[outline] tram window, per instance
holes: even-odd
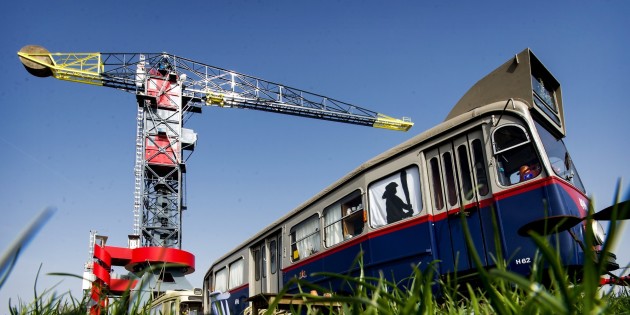
[[[269,245],[270,249],[270,269],[271,274],[275,274],[277,271],[277,244],[276,240],[272,240]]]
[[[409,217],[417,215],[422,211],[422,202],[420,188],[419,170],[417,166],[412,166],[396,172],[378,180],[370,184],[368,189],[369,193],[370,217],[371,227],[377,227],[396,222]]]
[[[489,189],[486,172],[486,164],[483,153],[483,148],[481,142],[478,138],[472,141],[473,156],[473,160],[476,179],[476,186],[477,191],[480,196],[484,196],[489,193]]]
[[[261,277],[261,272],[260,274],[261,268],[261,260],[260,249],[257,248],[252,251],[252,254],[254,262],[254,271],[255,281],[259,281]]]
[[[557,113],[558,109],[556,104],[554,91],[547,85],[545,85],[542,78],[537,78],[532,74],[531,78],[533,90],[535,95],[538,99],[534,99],[539,107],[539,99],[543,101],[544,105],[548,107]]]
[[[360,234],[363,232],[364,220],[364,208],[360,191],[357,190],[352,193],[324,209],[323,215],[324,219],[324,238],[325,246],[329,247]]]
[[[343,240],[342,229],[342,221],[341,223],[342,213],[340,203],[335,203],[324,210],[323,217],[324,215],[324,238],[325,246],[328,247],[335,245]]]
[[[467,149],[465,145],[460,145],[457,149],[458,158],[460,165],[461,177],[462,181],[463,197],[466,201],[472,199],[473,192],[470,168]]]
[[[242,258],[230,264],[229,269],[229,284],[228,289],[232,289],[241,285],[244,283],[244,261]]]
[[[536,122],[536,127],[548,157],[552,168],[555,174],[568,181],[583,192],[585,192],[585,189],[574,164],[563,141],[555,137],[546,129]]]
[[[495,130],[493,134],[493,142],[497,164],[497,169],[499,180],[502,185],[507,186],[535,178],[539,174],[541,169],[539,160],[532,142],[526,132],[522,127],[515,125],[507,125]]]
[[[201,303],[191,302],[187,302],[189,303],[181,303],[180,306],[180,314],[183,315],[199,315],[203,314],[202,310],[203,312]]]
[[[292,261],[297,261],[307,257],[320,251],[321,238],[319,228],[319,219],[317,213],[309,218],[299,223],[290,230]]]
[[[457,203],[457,192],[455,182],[451,153],[447,152],[442,155],[443,159],[447,187],[447,192],[448,202],[450,206],[455,206]]]
[[[228,271],[225,267],[215,273],[215,282],[214,291],[218,291],[223,292],[227,291],[228,275]]]
[[[261,268],[262,277],[265,278],[266,278],[267,273],[266,275],[267,267],[266,269],[267,264],[266,247],[265,245],[261,246],[261,255],[262,259]]]
[[[433,195],[433,199],[435,210],[441,210],[444,206],[443,193],[441,184],[439,164],[438,163],[438,159],[435,157],[430,160],[431,173],[432,181]]]

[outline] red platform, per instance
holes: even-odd
[[[150,265],[167,264],[167,267],[184,269],[184,274],[189,274],[195,271],[195,258],[193,254],[179,249],[159,247],[143,247],[132,249],[120,247],[108,246],[102,247],[96,244],[94,246],[94,257],[96,260],[93,266],[93,271],[97,280],[109,287],[110,293],[116,294],[120,294],[129,289],[133,289],[137,283],[137,280],[118,279],[110,277],[111,266],[124,266],[127,271],[135,272]]]

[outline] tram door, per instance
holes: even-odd
[[[487,177],[485,171],[485,165],[482,148],[482,131],[475,131],[455,138],[427,152],[427,160],[432,194],[436,241],[439,257],[442,261],[440,269],[441,273],[449,273],[455,271],[464,271],[475,268],[467,246],[459,209],[463,209],[473,243],[484,265],[487,265],[486,242],[480,211],[480,201],[482,197],[488,195]]]
[[[281,267],[280,265],[281,233],[276,233],[251,248],[252,256],[254,263],[254,294],[267,293],[277,293],[281,287]]]

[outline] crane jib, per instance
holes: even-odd
[[[51,53],[39,46],[26,46],[17,54],[25,67],[31,74],[42,77],[51,76],[61,80],[113,88],[133,93],[141,97],[146,96],[146,80],[173,80],[173,84],[181,85],[182,95],[190,105],[186,108],[194,108],[197,112],[204,105],[250,109],[373,127],[392,130],[407,131],[414,125],[408,118],[398,119],[321,95],[293,88],[232,71],[208,65],[165,53]]]

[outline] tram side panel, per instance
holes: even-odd
[[[429,186],[430,196],[430,206],[432,217],[432,226],[434,230],[435,244],[434,250],[439,261],[439,273],[443,274],[454,271],[455,259],[459,254],[453,248],[450,228],[447,217],[448,217],[447,208],[445,201],[445,189],[442,178],[442,165],[439,150],[436,148],[431,150],[425,150],[426,167],[428,179],[427,185]]]
[[[241,248],[221,260],[214,263],[204,278],[203,283],[203,294],[205,314],[209,314],[211,309],[211,300],[210,295],[214,292],[229,292],[228,304],[231,314],[242,314],[249,304],[246,300],[250,295],[250,274],[254,275],[249,269],[254,267],[250,262],[248,251]]]
[[[411,277],[414,265],[424,269],[436,258],[433,243],[431,228],[430,211],[423,197],[424,181],[416,152],[397,157],[389,163],[366,175],[367,187],[369,199],[369,223],[371,231],[368,240],[370,250],[367,254],[366,272],[375,277],[379,277],[381,273],[391,281],[400,281]]]
[[[399,282],[406,286],[407,281],[413,274],[413,268],[416,267],[425,270],[435,258],[432,243],[431,234],[429,230],[432,227],[426,215],[423,217],[408,221],[384,230],[373,237],[369,237],[370,250],[369,263],[366,264],[366,273],[374,277],[384,276],[388,279],[394,282]]]
[[[359,258],[365,260],[370,250],[367,240],[367,211],[362,176],[348,182],[333,191],[304,210],[302,214],[288,220],[285,236],[289,258],[284,258],[283,281],[285,285],[293,279],[299,279],[326,288],[330,288],[338,292],[351,290],[342,280],[336,277],[328,277],[317,273],[324,272],[355,276],[359,275]],[[309,236],[312,232],[317,233],[317,244],[313,243],[314,236]],[[289,290],[294,293],[299,290],[294,284]],[[318,223],[316,232],[314,226],[315,216]]]
[[[510,270],[523,274],[529,274],[538,248],[530,237],[518,235],[517,231],[523,224],[546,216],[565,215],[584,216],[588,198],[583,193],[554,175],[549,168],[548,158],[544,155],[542,146],[535,141],[536,130],[532,128],[526,123],[531,117],[521,117],[505,116],[502,123],[491,131],[493,145],[491,149],[493,156],[491,161],[494,184],[493,206],[496,210],[502,243],[503,256]],[[547,237],[549,242],[558,252],[563,265],[569,267],[582,265],[583,259],[583,251],[569,233],[558,233]],[[582,225],[571,228],[579,240],[583,240]]]
[[[588,201],[587,197],[574,187],[557,177],[553,177],[552,184],[546,186],[549,196],[556,196],[558,202],[556,203],[559,208],[553,209],[558,213],[575,216],[584,217],[589,209],[587,207]],[[572,238],[570,233],[562,233],[554,234],[550,240],[550,244],[556,244],[556,238],[561,246],[557,247],[562,260],[562,264],[570,269],[576,268],[580,269],[584,263],[584,252],[577,242]],[[570,229],[579,241],[584,241],[585,223],[579,224]],[[592,246],[592,244],[583,244],[586,246]],[[556,210],[561,208],[561,211]]]
[[[335,273],[341,275],[349,275],[355,277],[359,275],[359,265],[352,263],[357,261],[357,258],[362,249],[368,248],[367,242],[355,242],[351,244],[344,244],[339,250],[322,253],[319,257],[314,257],[299,264],[294,265],[287,268],[283,271],[284,280],[284,284],[288,286],[292,279],[299,279],[324,288],[331,289],[335,292],[340,293],[351,293],[353,289],[348,287],[348,283],[340,278],[321,275],[322,272],[331,273]],[[300,289],[293,283],[289,289],[290,293],[298,293]],[[304,286],[302,290],[308,290]]]
[[[488,162],[487,158],[483,126],[485,120],[481,119],[459,128],[430,144],[430,148],[424,150],[429,189],[427,196],[430,201],[435,239],[435,249],[439,258],[439,271],[443,276],[454,272],[463,273],[475,272],[476,267],[472,257],[472,251],[466,242],[469,236],[483,267],[488,267],[495,264],[496,251],[494,237],[494,226],[492,222],[491,191],[487,169]],[[465,234],[463,227],[464,221],[468,227],[469,235]]]
[[[423,202],[420,169],[416,163],[416,154],[409,154],[406,158],[398,156],[386,164],[373,169],[362,176],[361,183],[348,183],[338,191],[364,191],[365,199],[361,204],[344,201],[353,199],[352,193],[341,199],[339,206],[330,199],[331,206],[326,207],[323,212],[323,251],[302,261],[292,263],[284,270],[285,282],[292,278],[304,279],[315,284],[342,292],[352,290],[336,277],[313,276],[312,272],[323,271],[353,276],[357,276],[360,270],[359,259],[361,259],[364,275],[378,277],[382,274],[388,279],[398,281],[409,278],[412,274],[414,265],[424,269],[437,258],[433,246],[432,227],[428,209]],[[326,216],[331,207],[335,209],[341,209],[345,216],[339,221],[340,239],[336,240],[333,231],[335,224],[329,222]],[[355,235],[347,235],[346,219],[355,216],[354,210],[359,217],[364,217],[360,228],[362,232]]]
[[[566,186],[553,177],[547,177],[497,195],[495,204],[499,220],[503,226],[501,238],[505,240],[504,257],[507,261],[509,269],[522,274],[529,274],[535,256],[538,249],[530,237],[517,235],[518,229],[526,222],[530,222],[543,216],[564,215],[576,215],[579,211],[578,205],[574,202],[566,202],[572,188]],[[569,233],[558,233],[548,237],[549,243],[555,247],[559,254],[563,265],[569,267],[583,265],[583,251],[571,237]],[[572,228],[573,233],[578,236],[578,240],[583,238],[582,224]]]
[[[464,157],[457,171],[467,170],[469,185],[464,185],[462,177],[455,178],[456,174],[453,158],[451,138],[444,147],[450,157],[446,159],[436,149],[433,160],[430,151],[421,151],[411,154],[395,156],[390,162],[373,169],[364,176],[368,199],[369,233],[335,247],[327,248],[316,256],[285,268],[285,281],[294,277],[306,279],[324,287],[338,287],[339,283],[323,276],[315,278],[310,276],[313,271],[323,271],[354,275],[358,270],[356,265],[352,265],[359,252],[363,252],[363,267],[366,275],[378,277],[382,274],[389,280],[400,281],[412,275],[414,265],[424,271],[432,262],[440,260],[438,273],[445,275],[456,271],[474,271],[465,241],[457,206],[448,216],[447,203],[456,206],[462,202],[469,213],[466,217],[473,233],[479,237],[472,239],[484,265],[493,264],[494,246],[491,208],[487,199],[480,202],[479,198],[490,198],[487,173],[485,167],[478,168],[478,164],[486,165],[482,147],[473,150],[474,139],[481,144],[480,131],[476,130],[471,139],[464,137],[465,143],[470,139],[471,148],[464,146]],[[387,191],[393,187],[394,191],[391,195],[410,208],[402,210],[405,214],[389,219],[391,210],[388,206]],[[479,196],[471,195],[464,200],[460,187],[468,186],[471,191],[473,183],[484,183]],[[426,170],[419,166],[425,165],[425,160],[415,161],[423,158],[422,152],[427,153]],[[450,164],[450,169],[440,168],[445,161]]]

